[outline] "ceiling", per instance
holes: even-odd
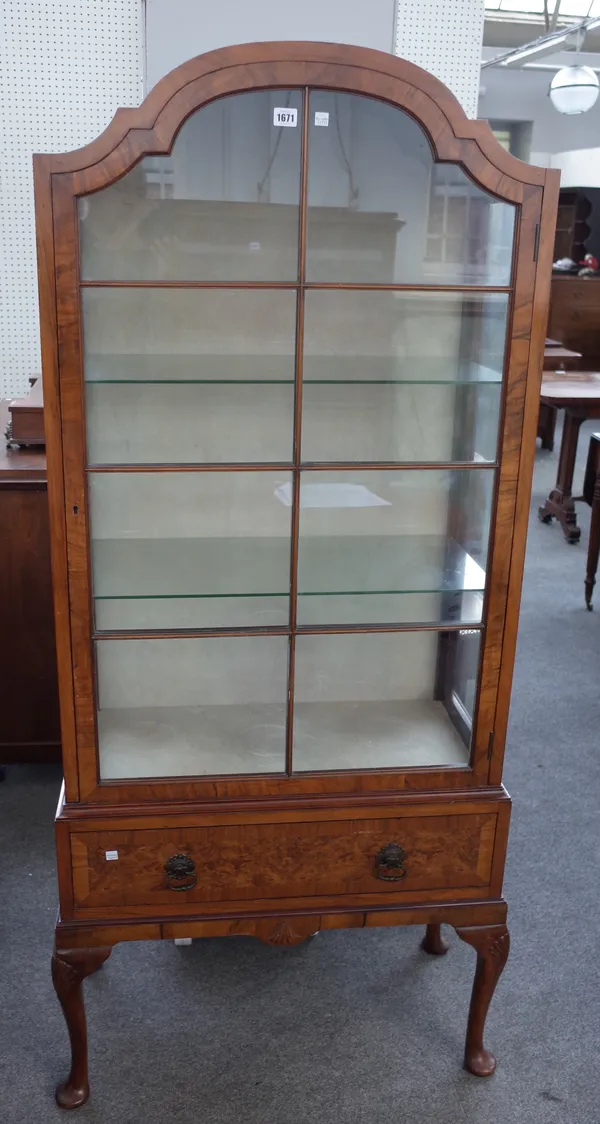
[[[486,0],[483,45],[491,47],[510,49],[531,42],[546,33],[543,0]],[[600,0],[561,0],[556,28],[566,27],[590,16],[600,16]],[[584,48],[585,52],[600,52],[600,28],[596,28],[587,34]],[[554,10],[554,0],[547,0],[550,13]]]
[[[544,0],[486,0],[485,6],[486,14],[493,11],[508,15],[512,17],[526,15],[524,17],[538,15],[543,21],[544,7]],[[560,0],[559,9],[558,23],[567,21],[572,18],[581,19],[600,14],[600,0]],[[555,4],[552,0],[548,0],[548,9],[551,16],[555,9]]]

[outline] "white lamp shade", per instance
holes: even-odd
[[[597,75],[591,68],[584,66],[573,66],[564,68],[557,72],[550,85],[549,96],[555,108],[561,113],[571,115],[585,112],[592,108],[598,98],[600,83]]]

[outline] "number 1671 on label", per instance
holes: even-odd
[[[298,112],[296,108],[274,108],[273,113],[273,125],[281,127],[297,127],[297,114]]]

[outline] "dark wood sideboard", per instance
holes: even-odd
[[[60,729],[51,574],[45,453],[36,451],[7,449],[2,446],[0,450],[0,637],[0,765],[60,761]]]
[[[565,187],[560,190],[553,260],[568,257],[578,263],[582,260],[585,254],[590,253],[600,260],[600,188],[582,187]]]
[[[600,278],[580,278],[572,276],[562,276],[554,274],[552,278],[550,308],[548,327],[548,335],[560,340],[565,347],[582,353],[581,368],[587,370],[600,370]]]

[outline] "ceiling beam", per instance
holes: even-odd
[[[525,62],[540,58],[555,53],[560,49],[572,50],[581,49],[587,31],[600,26],[600,17],[595,17],[590,19],[586,19],[557,31],[551,32],[519,47],[482,62],[482,69],[493,67],[499,67],[506,68],[523,66]]]

